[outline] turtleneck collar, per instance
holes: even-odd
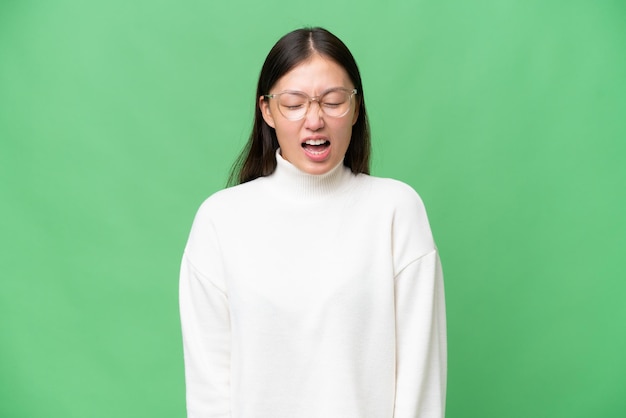
[[[265,178],[270,181],[280,194],[286,197],[304,199],[326,197],[334,194],[342,190],[348,186],[350,178],[353,176],[349,168],[345,167],[342,162],[326,173],[318,175],[309,174],[300,170],[281,156],[279,148],[276,152],[277,165],[274,173]]]

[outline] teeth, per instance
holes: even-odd
[[[326,143],[327,141],[328,140],[322,139],[316,139],[318,140],[313,139],[309,139],[304,142],[308,145],[321,145]]]

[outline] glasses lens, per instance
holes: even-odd
[[[328,92],[320,98],[320,103],[323,110],[326,115],[333,117],[339,117],[343,116],[348,113],[350,106],[350,93],[343,90],[334,90]]]
[[[280,112],[288,119],[293,120],[297,120],[302,118],[306,113],[309,101],[308,97],[302,94],[296,93],[281,93],[278,100],[279,108]]]

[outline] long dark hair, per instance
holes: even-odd
[[[360,72],[351,52],[341,40],[325,29],[317,27],[294,30],[282,37],[269,52],[260,73],[255,99],[256,108],[253,128],[248,141],[232,168],[228,183],[230,185],[241,184],[273,173],[276,167],[275,153],[279,146],[274,128],[270,127],[264,120],[258,102],[260,96],[268,94],[276,82],[289,71],[316,53],[329,58],[345,69],[358,92],[355,98],[358,111],[358,118],[352,128],[351,140],[344,159],[344,165],[356,174],[361,173],[369,174],[369,162],[371,150],[370,133]]]

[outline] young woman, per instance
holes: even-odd
[[[358,68],[349,50],[337,37],[320,27],[296,30],[282,37],[270,52],[261,71],[256,97],[258,102],[253,131],[231,178],[238,184],[207,198],[197,213],[183,257],[180,284],[180,303],[184,348],[188,418],[440,418],[444,416],[446,380],[446,341],[444,295],[440,263],[422,201],[410,187],[398,181],[369,176],[370,137],[362,84]]]

